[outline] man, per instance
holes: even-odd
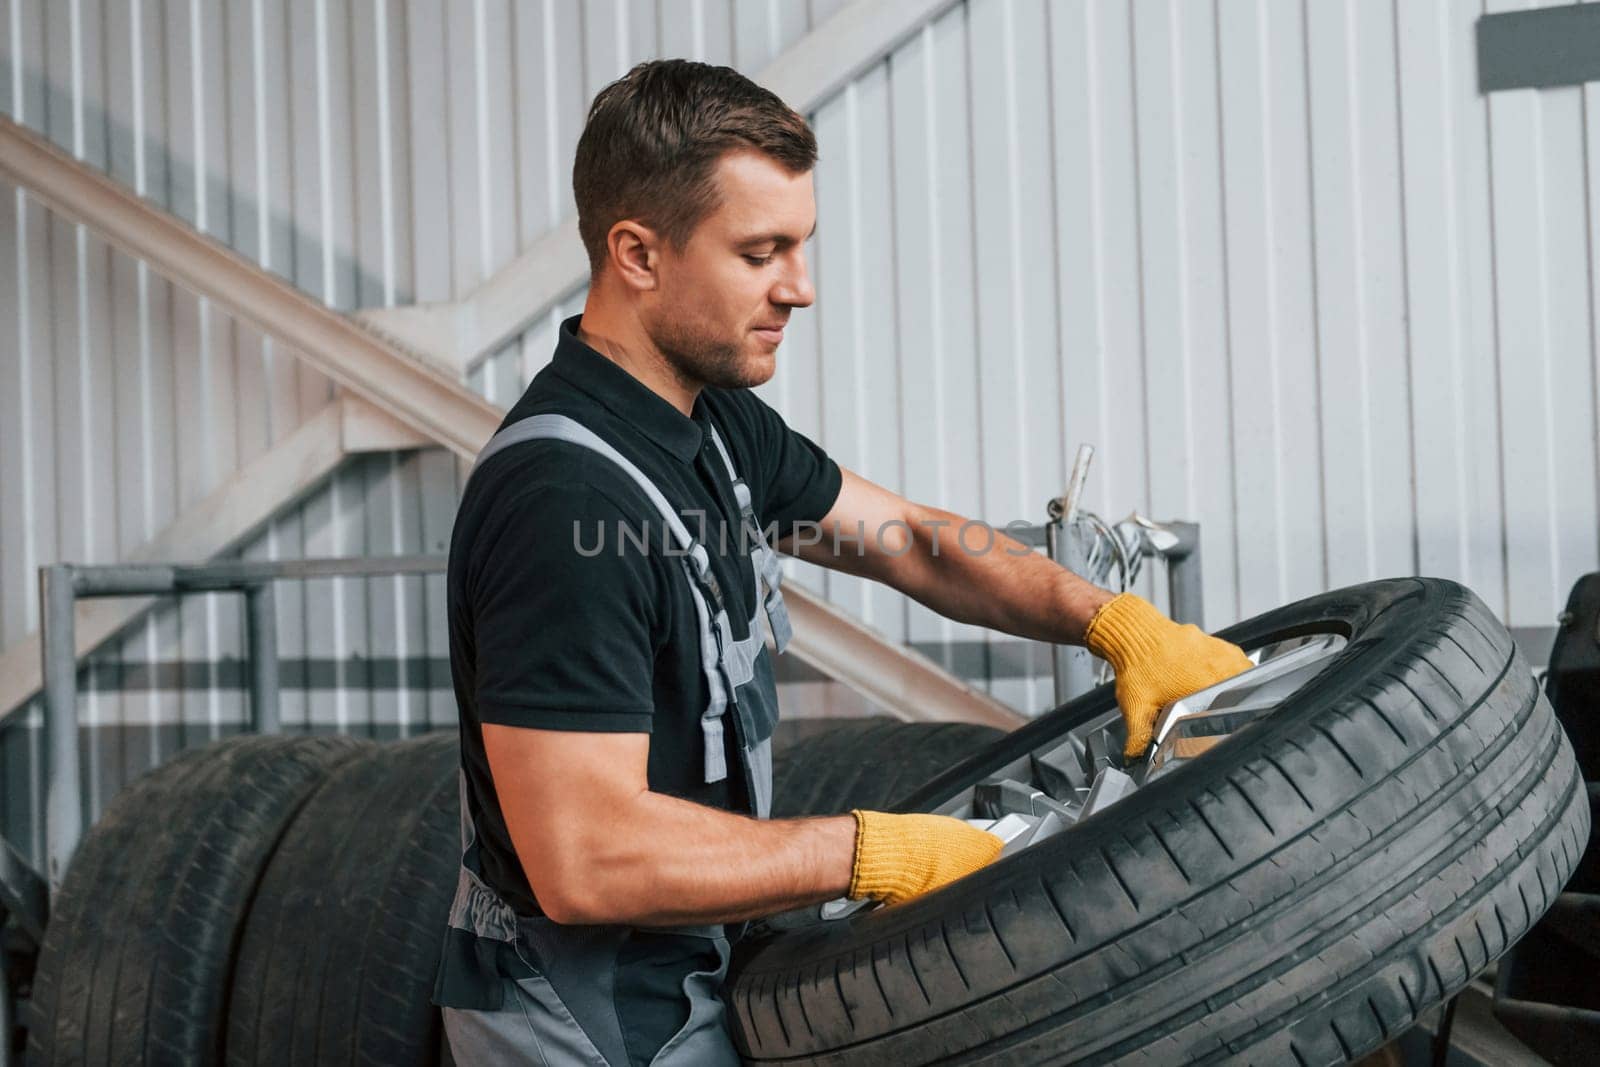
[[[963,517],[911,502],[842,468],[748,390],[771,378],[789,314],[814,300],[802,247],[814,228],[814,139],[802,117],[731,69],[669,60],[641,65],[596,96],[576,152],[574,190],[593,277],[583,314],[562,324],[552,363],[536,376],[474,468],[458,513],[449,560],[450,657],[461,713],[463,858],[435,994],[460,1063],[736,1064],[717,993],[727,967],[731,923],[849,895],[893,904],[935,889],[994,860],[1000,841],[952,817],[869,813],[770,821],[770,737],[778,709],[761,614],[780,653],[789,632],[767,530],[785,553],[891,585],[949,617],[1041,641],[1086,643],[1114,665],[1133,756],[1145,748],[1159,706],[1249,666],[1240,649],[1169,621],[1137,596],[1114,597],[1005,537],[981,555],[951,545]]]

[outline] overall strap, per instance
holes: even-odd
[[[767,591],[764,599],[769,627],[772,632],[776,653],[783,654],[792,636],[792,626],[780,590],[782,575],[781,562],[776,551],[769,545],[753,511],[752,496],[749,487],[736,471],[729,452],[715,426],[710,426],[712,439],[723,460],[734,489],[746,538],[752,541],[752,566],[757,579],[757,593],[759,599],[763,582]]]
[[[709,700],[701,719],[706,783],[721,781],[728,776],[724,744],[724,713],[739,679],[730,672],[729,655],[735,642],[720,586],[711,569],[708,552],[693,536],[655,484],[631,461],[593,431],[571,417],[551,412],[521,419],[497,432],[479,453],[467,481],[491,457],[514,445],[538,439],[554,439],[585,447],[609,459],[633,480],[659,513],[680,548],[684,570],[687,575],[699,625],[701,667],[708,684]]]
[[[657,510],[680,547],[689,557],[697,575],[709,582],[720,607],[721,593],[709,568],[709,557],[703,546],[696,542],[679,516],[656,486],[638,467],[602,438],[570,416],[547,413],[519,420],[496,433],[478,455],[468,479],[490,458],[510,446],[537,439],[554,439],[583,446],[604,456],[628,474]]]

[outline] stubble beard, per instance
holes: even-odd
[[[770,376],[757,367],[750,366],[739,345],[715,334],[712,330],[692,322],[680,320],[655,324],[648,332],[652,341],[686,386],[708,386],[721,389],[750,388],[764,383]]]

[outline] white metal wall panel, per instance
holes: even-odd
[[[1213,605],[1235,587],[1235,521],[1230,508],[1216,504],[1233,500],[1234,472],[1232,459],[1224,240],[1218,110],[1216,25],[1209,12],[1198,6],[1144,4],[1134,9],[1134,77],[1148,103],[1137,117],[1139,174],[1140,239],[1149,450],[1156,459],[1150,465],[1149,512],[1166,518],[1206,513],[1204,572],[1206,597]],[[1119,492],[1116,486],[1104,486],[1101,499]],[[1110,506],[1118,510],[1128,505],[1120,499]]]
[[[1229,319],[1238,528],[1238,586],[1234,604],[1216,604],[1208,621],[1252,613],[1323,587],[1324,558],[1314,332],[1308,172],[1302,11],[1297,5],[1219,4],[1219,50],[1225,229],[1228,254]]]
[[[962,14],[959,10],[923,28],[890,67],[893,175],[894,307],[902,309],[893,316],[901,371],[897,402],[904,434],[902,482],[896,488],[907,496],[967,515],[980,509],[977,412],[979,376],[976,361],[972,228],[968,219],[971,186],[969,122],[967,116],[967,54]],[[982,664],[957,655],[956,649],[982,647],[983,630],[947,619],[913,601],[907,607],[906,638],[949,669],[968,675],[984,675]],[[847,467],[858,468],[855,459],[821,437]],[[830,280],[821,301],[824,309],[837,291]],[[878,310],[890,293],[874,285]],[[830,147],[824,163],[848,146]],[[837,227],[833,221],[819,219],[819,226]],[[790,352],[791,365],[805,357]]]
[[[851,467],[873,482],[896,486],[902,479],[901,453],[905,440],[894,399],[900,390],[894,307],[879,297],[881,280],[891,277],[894,269],[890,164],[886,152],[839,154],[836,145],[886,144],[890,137],[888,80],[880,67],[847,88],[840,98],[818,112],[814,120],[821,154],[834,148],[834,165],[817,176],[818,232],[815,239],[817,277],[834,279],[836,289],[850,297],[816,305],[821,379],[828,390],[819,433],[827,448],[851,459]],[[900,598],[880,584],[846,575],[828,575],[829,599],[897,641],[904,637],[904,614]],[[857,551],[849,542],[841,542],[841,551]]]
[[[1412,567],[1414,516],[1410,486],[1385,472],[1411,465],[1407,420],[1409,387],[1404,328],[1400,168],[1392,11],[1352,6],[1309,8],[1306,34],[1323,45],[1309,53],[1308,102],[1313,176],[1311,225],[1316,286],[1315,319],[1326,508],[1345,511],[1346,531],[1326,538],[1327,584],[1344,585],[1368,575],[1405,573]]]
[[[1499,378],[1505,519],[1506,599],[1513,618],[1551,611],[1575,574],[1593,568],[1596,510],[1594,342],[1590,280],[1594,250],[1592,230],[1575,222],[1588,216],[1584,88],[1571,87],[1543,92],[1519,91],[1496,94],[1489,99],[1492,239],[1495,247],[1494,293],[1496,354]]]
[[[980,507],[968,513],[996,526],[1015,520],[1040,521],[1044,497],[1033,487],[1066,484],[1062,455],[1057,316],[1050,273],[1034,266],[1035,253],[1046,253],[1050,196],[1049,85],[1045,7],[990,3],[970,8],[968,54],[982,58],[986,73],[972,80],[973,223],[979,372],[976,377],[979,432]],[[1015,706],[1035,710],[1050,702],[1032,677],[998,677],[991,684],[991,694]],[[997,551],[981,531],[974,531],[955,545],[961,551]],[[999,647],[1016,647],[1014,640],[990,642],[991,658]]]
[[[1496,356],[1488,139],[1485,108],[1475,94],[1475,47],[1466,26],[1474,12],[1440,2],[1400,5],[1396,10],[1403,173],[1405,269],[1415,495],[1418,572],[1456,575],[1502,612],[1506,608],[1503,478]],[[1544,609],[1535,609],[1522,623],[1547,621]]]

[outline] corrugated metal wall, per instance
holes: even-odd
[[[910,497],[990,521],[1041,520],[1079,441],[1097,445],[1089,505],[1113,520],[1131,511],[1202,523],[1207,625],[1220,626],[1320,590],[1382,576],[1423,573],[1463,580],[1514,626],[1551,626],[1573,580],[1600,564],[1597,486],[1594,187],[1600,141],[1594,86],[1477,94],[1473,28],[1485,5],[1455,0],[1215,0],[974,0],[954,7],[817,110],[819,232],[811,250],[819,302],[795,317],[776,378],[761,391],[847,466]],[[945,620],[881,587],[804,567],[797,579],[1030,710],[1047,705],[1050,691],[1040,650]],[[547,353],[547,325],[533,342],[496,355],[477,376],[507,399]]]
[[[1547,625],[1572,579],[1597,565],[1594,152],[1599,141],[1593,87],[1477,95],[1471,29],[1483,5],[1449,0],[1215,0],[971,0],[955,6],[818,109],[818,307],[796,316],[778,376],[762,392],[846,465],[911,497],[995,522],[1040,518],[1079,440],[1099,446],[1088,502],[1111,519],[1138,510],[1203,524],[1208,625],[1217,626],[1320,589],[1390,573],[1460,577],[1514,625]],[[840,5],[720,2],[160,3],[10,1],[0,22],[0,108],[340,309],[459,297],[570,213],[570,156],[589,95],[632,62],[653,54],[693,54],[755,71]],[[53,558],[108,559],[138,543],[329,400],[328,384],[284,352],[8,189],[0,215],[0,325],[13,330],[15,357],[0,364],[0,640],[10,645],[36,621],[33,568]],[[442,649],[425,588],[351,582],[307,591],[279,638],[307,682],[288,694],[314,723],[437,722]],[[154,618],[94,673],[93,721],[179,722],[219,731],[240,712],[225,666],[240,650],[237,608],[217,597]],[[360,553],[434,544],[447,532],[455,466],[438,456],[363,459],[284,520],[252,552]],[[1032,710],[1049,701],[1037,650],[940,619],[888,591],[806,568],[794,577]],[[472,373],[475,386],[506,404],[547,357],[554,321],[581,306],[581,291]],[[429,678],[426,695],[368,697],[357,657],[393,658]],[[8,787],[33,773],[23,744],[4,741]]]
[[[815,115],[821,146],[816,349],[821,383],[789,387],[787,411],[866,475],[920,498],[988,519],[1033,518],[1062,485],[1077,441],[1100,447],[1088,498],[1108,518],[1139,511],[1201,522],[1208,625],[1221,625],[1319,590],[1385,575],[1427,573],[1462,579],[1514,625],[1550,625],[1574,579],[1600,562],[1597,514],[1592,177],[1598,171],[1594,86],[1478,96],[1472,43],[1478,4],[1433,2],[1196,3],[973,0],[940,19]],[[847,579],[829,583],[833,598],[884,621],[896,612],[885,594]],[[912,604],[907,625],[912,640],[969,636]],[[1003,692],[1036,708],[1046,691],[1019,681]]]

